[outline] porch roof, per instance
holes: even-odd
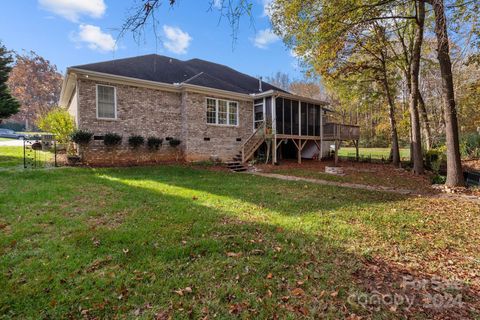
[[[270,90],[260,93],[251,94],[251,95],[254,99],[267,97],[274,96],[275,98],[280,97],[293,100],[298,100],[302,102],[305,102],[314,104],[319,105],[325,110],[330,112],[334,112],[325,106],[331,105],[328,102],[298,95],[292,93],[279,91],[275,90]]]

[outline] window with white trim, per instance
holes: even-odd
[[[210,124],[237,126],[238,124],[238,102],[219,99],[207,98],[207,123]]]
[[[97,85],[97,118],[106,119],[116,119],[116,88],[111,86]]]

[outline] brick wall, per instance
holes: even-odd
[[[246,138],[252,134],[253,122],[253,105],[252,101],[241,101],[237,99],[227,99],[238,102],[239,110],[239,126],[224,126],[207,124],[206,113],[206,98],[224,98],[224,97],[213,95],[207,95],[185,91],[183,99],[185,114],[185,126],[187,133],[185,137],[185,157],[187,161],[195,161],[209,159],[212,157],[217,157],[223,161],[230,161],[234,155],[240,151],[242,145]],[[205,138],[211,139],[207,142]],[[236,140],[241,138],[241,142]]]
[[[79,128],[91,131],[98,136],[111,132],[123,135],[122,145],[112,150],[107,150],[102,141],[92,141],[85,156],[86,162],[92,165],[129,165],[170,161],[180,158],[189,161],[195,161],[208,160],[215,155],[223,161],[229,161],[235,154],[239,152],[244,141],[252,132],[253,105],[251,101],[239,101],[239,126],[231,127],[212,125],[206,124],[206,101],[207,95],[189,92],[177,93],[145,88],[82,79],[78,81],[78,122]],[[101,120],[96,118],[96,84],[115,85],[117,97],[117,120]],[[148,151],[146,146],[133,150],[128,146],[128,139],[129,135],[156,136],[165,140],[159,151],[153,152]],[[177,148],[171,148],[165,138],[172,137],[180,139],[183,143]],[[220,96],[208,95],[213,98],[224,98]],[[210,142],[204,139],[210,137]]]
[[[164,138],[171,137],[181,139],[181,94],[151,89],[81,79],[79,83],[78,114],[78,122],[79,128],[90,131],[99,136],[109,132],[116,133],[123,136],[122,144],[113,151],[106,149],[102,141],[92,141],[86,155],[86,162],[93,165],[124,165],[149,162],[168,161],[175,159],[178,150],[169,146]],[[96,84],[115,85],[117,98],[117,120],[101,120],[96,118]],[[132,151],[128,144],[128,137],[132,135],[140,135],[146,138],[153,136],[164,139],[163,145],[158,152],[149,152],[145,146]]]

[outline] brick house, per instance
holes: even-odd
[[[328,153],[331,142],[349,139],[358,140],[358,127],[326,123],[327,103],[292,94],[274,86],[225,66],[197,59],[183,61],[159,55],[142,56],[71,67],[67,71],[62,88],[60,105],[66,106],[75,119],[78,128],[94,133],[94,138],[85,157],[86,162],[94,165],[111,164],[113,157],[116,164],[125,164],[172,160],[180,155],[185,161],[201,161],[215,158],[225,162],[234,160],[246,162],[256,153],[268,151],[273,163],[284,158],[320,158]],[[151,152],[144,148],[133,150],[128,146],[127,140],[130,135],[140,135],[146,138],[152,136],[165,139],[159,151]],[[104,147],[102,140],[105,133],[116,133],[123,136],[122,145],[113,151]],[[171,147],[167,141],[173,138],[181,140],[179,147]]]

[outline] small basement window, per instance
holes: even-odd
[[[117,119],[116,92],[116,88],[112,86],[101,85],[97,85],[96,90],[97,118],[102,119]]]

